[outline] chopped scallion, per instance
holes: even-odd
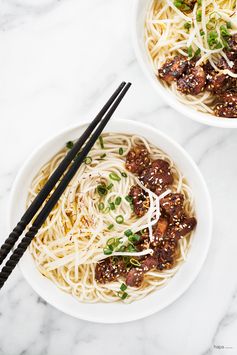
[[[117,196],[115,200],[115,205],[118,205],[116,206],[120,205],[121,201],[122,200],[120,196]]]
[[[103,251],[105,255],[111,255],[112,254],[112,250],[108,248],[104,248]]]
[[[220,28],[221,35],[224,37],[229,37],[230,36],[230,32],[228,31],[227,27],[226,27],[223,25],[221,25]]]
[[[192,52],[193,54],[192,47],[193,46],[189,46],[187,50],[188,56],[189,58],[192,57]]]
[[[196,16],[196,18],[197,22],[201,22],[202,18],[202,11],[200,10],[198,10]]]
[[[115,210],[115,206],[114,202],[109,202],[110,211],[111,210]]]
[[[113,186],[112,182],[111,185],[110,183],[107,187],[107,190],[110,190]]]
[[[123,283],[122,283],[120,287],[121,292],[122,291],[125,291],[127,289],[127,285]]]
[[[117,220],[115,221],[119,224],[122,224],[124,221],[124,217],[122,215],[118,215],[115,220]]]
[[[111,224],[108,226],[108,230],[111,230],[114,226],[115,225]]]
[[[186,22],[184,25],[184,28],[188,30],[191,28],[191,23],[190,22]]]
[[[103,185],[101,184],[97,186],[97,192],[98,192],[100,196],[105,196],[107,193],[108,192],[106,187],[103,183]]]
[[[131,229],[129,229],[125,231],[124,234],[124,235],[128,237],[132,235],[133,233]]]
[[[122,179],[115,173],[113,172],[109,174],[110,179],[115,181],[119,181]]]
[[[125,197],[125,200],[130,203],[134,202],[133,201],[132,197],[128,195]]]
[[[198,57],[200,55],[201,51],[201,49],[199,48],[195,51],[194,56],[194,57]]]
[[[99,136],[99,142],[102,149],[104,149],[104,144],[103,137],[101,136]]]
[[[121,176],[125,177],[126,178],[127,177],[127,173],[123,172],[121,172]]]
[[[119,155],[123,155],[123,148],[121,146],[119,149]]]
[[[136,234],[133,234],[129,236],[128,239],[129,241],[133,243],[139,241],[140,239],[140,235]]]
[[[66,147],[69,149],[73,149],[72,148],[74,145],[73,141],[69,141],[66,143]]]
[[[105,207],[103,202],[101,202],[101,204],[100,202],[98,206],[99,210],[100,211],[104,210],[104,206]]]
[[[92,160],[93,159],[89,156],[87,156],[84,160],[85,164],[87,165],[91,164]]]
[[[131,258],[130,261],[131,264],[138,267],[142,265],[141,264],[137,259],[133,258]]]
[[[109,207],[106,207],[104,211],[102,212],[106,214],[107,213],[111,210],[110,209]]]

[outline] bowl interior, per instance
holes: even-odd
[[[213,115],[199,112],[189,107],[182,103],[177,99],[175,95],[166,90],[165,88],[157,78],[153,71],[145,46],[144,37],[144,29],[145,17],[148,6],[151,0],[134,0],[133,7],[132,32],[133,43],[137,59],[140,65],[151,84],[157,92],[168,104],[181,113],[190,118],[198,122],[209,125],[218,127],[233,128],[237,128],[237,119],[225,118],[217,117]]]
[[[50,281],[41,275],[36,268],[32,258],[28,251],[25,254],[20,263],[21,269],[25,278],[36,292],[49,303],[64,312],[78,318],[98,322],[113,323],[124,322],[142,318],[164,308],[176,299],[188,288],[199,272],[207,254],[211,236],[211,223],[212,219],[211,212],[210,201],[206,186],[202,177],[196,165],[182,148],[172,140],[158,131],[146,125],[126,120],[113,120],[108,125],[106,130],[113,132],[121,132],[121,126],[124,133],[138,134],[143,136],[169,154],[174,160],[187,179],[193,191],[198,224],[194,234],[192,245],[188,255],[187,261],[183,264],[178,272],[168,283],[165,287],[149,295],[144,299],[128,305],[120,303],[115,303],[107,304],[103,303],[91,304],[80,303],[76,299],[60,290]],[[11,195],[9,213],[9,224],[11,230],[24,212],[28,188],[33,178],[43,164],[47,161],[70,140],[76,139],[84,130],[87,124],[82,125],[70,128],[55,136],[43,144],[33,152],[22,168],[17,177],[14,184]]]

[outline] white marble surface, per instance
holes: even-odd
[[[131,18],[131,5],[129,0],[0,0],[0,144],[1,158],[0,181],[0,222],[1,238],[5,237],[7,232],[6,211],[10,188],[19,168],[33,148],[52,133],[68,125],[92,116],[121,80],[130,80],[134,85],[118,111],[117,116],[142,121],[155,126],[176,139],[190,154],[200,167],[209,187],[214,209],[214,226],[213,239],[208,258],[199,276],[192,286],[180,299],[163,311],[144,320],[122,325],[99,325],[77,320],[65,315],[48,305],[35,294],[17,269],[0,294],[0,355],[65,354],[98,355],[120,354],[153,355],[172,355],[237,354],[237,283],[236,279],[237,261],[236,203],[237,199],[236,179],[237,175],[237,131],[211,128],[197,124],[181,116],[163,102],[148,84],[136,61],[130,38]]]

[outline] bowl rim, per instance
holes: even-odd
[[[131,35],[133,47],[135,52],[136,58],[143,72],[153,88],[164,100],[170,106],[175,110],[187,117],[195,121],[209,126],[225,128],[237,128],[237,119],[233,118],[225,118],[217,117],[213,115],[199,112],[192,108],[187,107],[186,105],[181,102],[173,95],[158,81],[157,79],[155,83],[155,78],[156,77],[152,76],[147,64],[143,58],[142,50],[139,44],[138,36],[137,31],[137,19],[139,11],[141,0],[133,0],[132,4],[131,19]],[[146,0],[148,4],[151,0]]]
[[[115,324],[133,321],[145,318],[162,310],[174,302],[184,294],[196,279],[207,257],[212,237],[213,217],[212,207],[210,195],[205,181],[197,165],[191,157],[180,144],[164,133],[155,128],[150,125],[132,120],[126,119],[116,119],[115,120],[123,125],[127,123],[135,128],[139,126],[141,128],[152,131],[156,134],[161,137],[178,150],[186,158],[193,169],[194,169],[199,181],[202,186],[206,200],[206,206],[209,217],[206,233],[206,240],[198,265],[192,273],[191,279],[187,282],[187,281],[177,290],[175,294],[170,297],[168,301],[164,302],[161,307],[158,303],[156,308],[147,308],[129,316],[125,315],[118,319],[106,319],[106,320],[95,318],[90,315],[79,315],[70,310],[66,310],[60,305],[50,300],[44,293],[41,287],[37,283],[33,283],[32,279],[26,271],[21,262],[18,265],[25,279],[35,292],[49,304],[64,313],[78,319],[99,323]],[[12,216],[13,215],[14,201],[17,190],[19,190],[19,182],[29,164],[32,164],[32,158],[45,146],[62,135],[66,135],[73,131],[90,123],[90,120],[81,120],[80,123],[68,126],[51,135],[34,149],[26,160],[17,174],[11,189],[8,206],[7,221],[9,231],[13,225]]]

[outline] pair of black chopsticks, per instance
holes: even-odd
[[[0,250],[0,265],[1,265],[17,241],[20,236],[36,214],[50,193],[58,182],[58,185],[44,206],[38,214],[29,230],[22,239],[0,272],[0,289],[1,289],[34,237],[47,218],[49,214],[58,201],[73,177],[93,146],[126,93],[131,85],[131,83],[122,82],[98,114],[72,148],[67,154],[60,164],[50,177],[42,189],[25,212],[21,219],[5,241]],[[65,173],[60,182],[59,181],[62,176]],[[69,166],[68,172],[65,172]],[[79,151],[83,147],[82,152]]]

